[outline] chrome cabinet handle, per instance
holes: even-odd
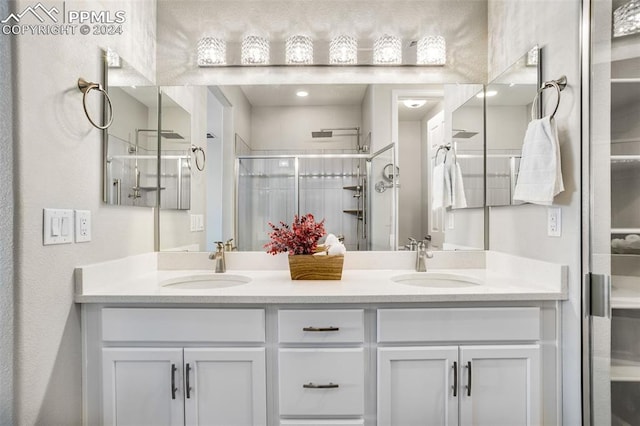
[[[186,381],[186,398],[189,399],[190,397],[190,393],[191,389],[190,384],[190,374],[191,368],[189,363],[187,363],[186,366],[186,371],[185,375]]]
[[[176,393],[177,389],[175,386],[175,374],[177,369],[175,365],[176,364],[171,364],[171,389],[172,399],[176,400]]]
[[[305,327],[301,330],[308,332],[325,332],[338,331],[341,329],[338,327],[332,327],[334,326],[326,327],[313,327],[309,326],[311,327]]]
[[[326,384],[315,384],[311,382],[307,384],[303,384],[303,388],[310,389],[330,389],[337,388],[340,386],[337,384],[332,383]]]
[[[453,364],[454,379],[452,380],[454,381],[453,386],[453,397],[455,397],[457,396],[458,388],[458,374],[457,361],[454,361]]]
[[[471,361],[467,361],[468,376],[467,395],[467,396],[471,396],[472,380],[472,370]]]

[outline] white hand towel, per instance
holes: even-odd
[[[457,161],[451,166],[451,180],[452,196],[451,196],[453,208],[467,208],[467,203],[466,198],[464,190],[463,179],[461,169]]]
[[[451,205],[451,196],[449,179],[444,162],[443,162],[436,165],[433,170],[432,191],[432,208],[434,209],[447,207]]]
[[[551,205],[555,196],[564,190],[561,167],[560,151],[555,121],[548,116],[541,119],[531,121],[528,126],[523,145],[521,162],[514,194],[514,200],[544,205]]]

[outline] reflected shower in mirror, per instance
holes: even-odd
[[[291,222],[295,214],[311,213],[319,219],[326,219],[326,231],[345,236],[345,244],[350,251],[403,249],[408,237],[422,239],[431,232],[430,190],[432,167],[429,143],[436,145],[452,144],[452,111],[468,99],[454,89],[468,85],[335,84],[277,85],[250,85],[162,87],[162,93],[172,93],[171,98],[187,111],[191,124],[191,144],[206,146],[207,166],[204,173],[191,172],[191,203],[189,211],[175,211],[168,216],[163,208],[159,228],[161,250],[215,250],[215,241],[229,242],[228,246],[243,250],[262,251],[269,230],[268,223]],[[440,249],[483,248],[483,213],[481,207],[479,213],[459,214],[454,228],[441,229]],[[399,117],[395,112],[394,95],[408,90],[428,92],[432,98],[423,111],[430,110],[428,115]],[[427,133],[427,123],[435,116],[443,117],[439,140]],[[163,102],[162,127],[175,130],[179,127],[165,121]],[[443,247],[445,231],[451,236]],[[308,96],[301,97],[296,93],[304,90]],[[481,85],[472,85],[475,94]],[[397,124],[390,125],[395,115]],[[481,137],[484,129],[476,129]],[[474,221],[466,224],[466,216]]]
[[[158,89],[154,86],[114,52],[109,50],[105,55],[107,89],[113,105],[114,117],[112,125],[103,131],[103,198],[106,203],[116,205],[154,207],[157,201],[157,111]]]
[[[486,99],[487,171],[487,206],[499,206],[521,204],[521,202],[513,200],[513,192],[517,178],[523,142],[527,127],[531,119],[532,111],[532,103],[541,84],[541,78],[540,49],[536,46],[528,52],[499,76],[488,84],[485,91]],[[540,105],[537,105],[535,116],[539,116]]]

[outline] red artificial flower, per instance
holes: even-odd
[[[287,252],[291,255],[306,254],[314,254],[317,246],[318,240],[325,234],[324,223],[324,219],[320,222],[315,222],[313,214],[307,214],[300,217],[296,215],[293,222],[290,226],[282,222],[277,226],[270,222],[268,223],[273,231],[269,235],[271,241],[264,245],[268,253],[275,255],[275,254]]]

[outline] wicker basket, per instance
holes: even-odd
[[[290,275],[292,280],[341,280],[344,258],[344,256],[312,255],[295,255],[288,256],[289,262]]]

